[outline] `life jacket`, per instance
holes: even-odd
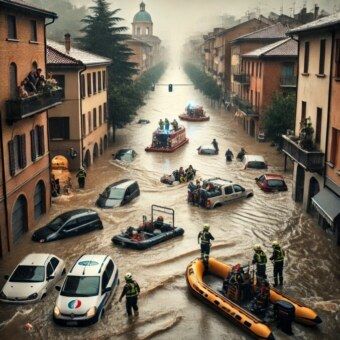
[[[280,246],[276,246],[274,249],[274,262],[282,262],[284,259],[284,255],[285,257],[284,251]]]
[[[133,281],[131,282],[126,283],[127,291],[126,296],[129,297],[133,297],[138,296],[138,288],[137,284]]]
[[[267,262],[267,257],[263,251],[261,250],[260,252],[256,252],[254,256],[255,258],[256,263],[261,264],[266,264]]]
[[[84,170],[80,170],[77,175],[79,179],[80,178],[85,178],[86,176],[86,172]]]
[[[201,235],[201,244],[210,244],[210,233],[206,231],[203,231]]]

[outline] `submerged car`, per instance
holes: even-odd
[[[211,143],[210,145],[205,145],[201,146],[196,150],[198,150],[198,154],[203,155],[217,155],[218,153],[218,152]]]
[[[267,169],[268,167],[268,166],[263,157],[258,155],[245,155],[243,159],[243,162],[245,166],[245,169],[251,168],[254,169]]]
[[[96,205],[102,208],[112,208],[127,204],[128,203],[140,195],[140,190],[137,181],[125,179],[118,182],[112,184],[106,188],[102,194],[100,194],[97,200]]]
[[[133,149],[120,149],[117,153],[113,154],[113,156],[115,160],[119,160],[125,162],[131,162],[136,158],[137,154]]]
[[[98,213],[92,210],[88,209],[80,209],[69,211],[58,216],[50,222],[45,226],[35,231],[32,236],[32,240],[43,243],[78,235],[98,229],[102,229],[103,225]]]
[[[56,284],[65,273],[65,264],[63,260],[52,254],[33,253],[26,256],[17,266],[11,275],[6,275],[5,278],[7,281],[3,287],[0,296],[0,301],[8,303],[30,303],[35,302],[44,298],[49,290]]]
[[[265,174],[257,178],[255,178],[256,183],[263,191],[270,192],[283,191],[287,191],[288,189],[283,177],[284,176],[282,176],[278,174]]]
[[[77,261],[67,275],[62,286],[56,286],[56,289],[60,292],[53,311],[53,320],[58,324],[69,326],[85,326],[95,323],[101,319],[112,298],[115,291],[119,283],[118,274],[118,270],[111,257],[107,255],[82,255]]]

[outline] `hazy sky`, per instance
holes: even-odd
[[[283,12],[290,15],[295,2],[295,13],[302,8],[302,4],[306,3],[308,11],[312,9],[316,1],[310,0],[223,0],[143,0],[146,4],[146,10],[151,14],[154,25],[154,34],[164,40],[170,45],[181,45],[187,37],[198,32],[205,32],[213,26],[219,25],[222,20],[221,15],[226,14],[234,15],[237,17],[243,16],[248,11],[255,11],[258,7],[263,15],[271,11],[280,12],[281,6],[283,6]],[[125,24],[130,30],[133,17],[138,11],[141,0],[108,0],[112,5],[112,9],[121,8],[120,16],[126,19]],[[335,7],[340,11],[340,0],[320,0],[316,2],[324,9],[331,13]],[[72,0],[76,4],[82,4],[88,6],[92,3],[90,0]]]

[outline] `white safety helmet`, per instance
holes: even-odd
[[[126,273],[125,277],[125,281],[126,279],[127,281],[132,279],[132,274],[130,273]]]
[[[254,250],[256,251],[257,250],[261,250],[262,249],[260,244],[256,244],[255,246],[254,244]]]
[[[210,225],[208,224],[204,224],[203,229],[203,230],[208,231],[210,229]]]

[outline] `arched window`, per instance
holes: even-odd
[[[12,227],[13,243],[16,243],[20,238],[27,230],[28,229],[27,220],[27,201],[25,197],[26,196],[21,195],[17,200],[13,208],[12,215]]]
[[[10,94],[10,98],[12,99],[16,99],[18,95],[17,88],[17,67],[15,63],[11,63],[9,69],[9,76]]]
[[[141,30],[140,27],[137,27],[137,35],[140,35]]]
[[[34,196],[34,215],[36,220],[40,218],[45,212],[46,211],[45,206],[45,185],[43,181],[39,181],[37,185],[36,186]]]
[[[150,30],[148,26],[146,29],[146,35],[149,35],[150,34]]]

